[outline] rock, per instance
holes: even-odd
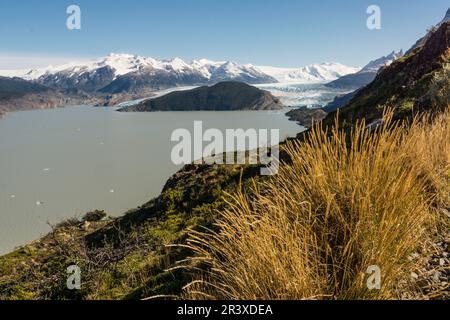
[[[437,271],[436,270],[433,274],[433,278],[432,278],[434,282],[440,282],[441,274],[441,272]]]
[[[304,107],[301,108],[292,110],[285,114],[288,116],[291,121],[296,121],[301,125],[307,128],[310,128],[314,123],[322,120],[327,116],[327,112],[326,112],[322,109],[315,109]]]
[[[86,213],[82,219],[83,222],[96,222],[100,221],[107,216],[106,212],[104,211],[97,210],[90,212]]]
[[[412,261],[417,259],[421,256],[417,253],[415,253],[411,254],[408,258],[408,260]]]

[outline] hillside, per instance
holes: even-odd
[[[98,91],[111,94],[123,92],[134,93],[141,91],[147,92],[179,86],[211,85],[224,81],[236,81],[251,84],[257,84],[283,82],[300,82],[331,81],[348,74],[360,70],[337,63],[325,63],[296,68],[283,68],[267,66],[256,66],[249,64],[241,64],[231,61],[214,61],[206,59],[193,60],[192,62],[187,62],[179,58],[164,60],[128,54],[113,54],[89,61],[77,62],[44,68],[19,70],[0,70],[0,76],[17,77],[47,85],[55,89],[69,90],[80,90],[88,92]]]
[[[0,77],[0,101],[6,101],[11,99],[24,97],[26,95],[30,94],[41,93],[49,91],[49,88],[45,87],[45,86],[29,82],[19,78],[12,78]]]
[[[52,89],[44,85],[18,78],[12,78],[0,77],[0,117],[9,112],[23,110],[38,109],[55,108],[70,105],[77,105],[85,103],[95,104],[104,102],[106,98],[87,94],[83,92],[79,92],[75,93],[71,92],[63,92]]]
[[[16,81],[25,80],[28,86],[42,86],[50,89],[46,95],[28,95],[27,99],[17,100],[7,104],[0,100],[0,108],[10,111],[51,107],[78,104],[92,104],[104,106],[114,106],[123,102],[145,98],[153,96],[155,92],[172,88],[187,86],[213,85],[220,82],[235,81],[250,84],[276,83],[280,81],[299,82],[330,81],[358,70],[338,63],[326,63],[297,68],[260,67],[249,64],[241,64],[231,61],[213,61],[206,59],[194,60],[188,63],[179,58],[163,60],[128,54],[113,54],[89,61],[76,61],[66,64],[34,69],[12,70],[0,70],[0,76],[7,77]],[[56,96],[49,94],[56,92]]]
[[[124,112],[140,112],[163,111],[222,111],[245,110],[276,110],[284,108],[281,102],[270,93],[244,83],[234,82],[222,82],[210,87],[204,86],[190,90],[173,92],[157,98],[147,100],[137,105],[123,108],[118,111]]]
[[[8,112],[10,111],[23,110],[29,108],[51,108],[61,106],[67,101],[57,92],[45,86],[18,78],[12,78],[0,77],[0,118]]]

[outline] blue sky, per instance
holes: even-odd
[[[0,0],[0,69],[46,65],[76,58],[91,58],[106,55],[111,52],[122,52],[162,58],[180,57],[187,60],[202,58],[217,60],[231,60],[242,63],[252,63],[257,65],[298,66],[329,61],[333,61],[355,66],[360,66],[393,50],[408,49],[419,37],[423,36],[427,28],[441,20],[449,6],[449,0],[233,0],[70,0]],[[66,28],[66,8],[72,4],[80,5],[82,13],[82,30],[71,31]],[[367,15],[366,10],[370,4],[380,5],[382,12],[382,29],[370,31],[366,26]]]

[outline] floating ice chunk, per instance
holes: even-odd
[[[17,195],[12,194],[14,195],[10,195],[10,198],[14,199],[16,196]]]
[[[43,171],[46,172],[50,171],[50,168],[44,168]]]
[[[36,206],[42,206],[44,203],[45,202],[37,201],[36,204]]]
[[[110,193],[114,193],[115,191],[116,190],[112,189],[111,188]]]

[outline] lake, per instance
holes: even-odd
[[[78,216],[95,209],[105,210],[108,214],[117,216],[148,201],[160,193],[167,179],[181,168],[172,163],[170,156],[173,144],[170,140],[172,132],[180,127],[192,130],[194,121],[202,120],[204,128],[231,129],[280,129],[280,139],[295,135],[303,129],[284,115],[286,111],[191,112],[139,113],[120,113],[111,108],[96,108],[89,106],[10,113],[0,123],[0,254],[8,252],[15,247],[36,239],[51,230],[47,222],[54,224],[70,217]]]

